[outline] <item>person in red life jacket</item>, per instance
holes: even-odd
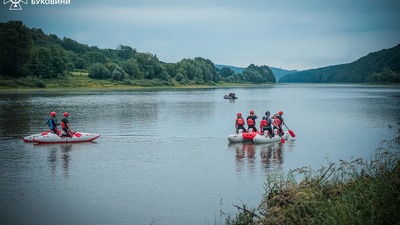
[[[65,137],[71,137],[71,134],[70,127],[68,119],[69,115],[68,112],[64,112],[63,116],[64,116],[61,121],[62,132],[62,136]]]
[[[271,118],[275,120],[273,121],[277,120],[276,124],[278,125],[274,125],[274,128],[272,129],[276,129],[278,130],[278,134],[283,135],[283,133],[284,133],[282,128],[282,124],[286,124],[284,122],[284,120],[282,116],[283,115],[283,111],[280,111],[278,112],[271,117]]]
[[[241,113],[239,113],[241,112],[237,113],[237,117],[235,121],[236,134],[238,134],[238,132],[241,128],[243,131],[244,132],[246,132],[246,130],[244,126],[245,124],[245,122],[243,118]]]
[[[56,113],[57,112],[53,111],[50,113],[51,117],[47,120],[47,123],[49,127],[52,132],[52,133],[57,134],[58,134],[57,124]]]
[[[272,128],[272,119],[270,117],[270,113],[268,110],[266,113],[265,111],[265,116],[263,116],[261,121],[260,124],[260,129],[263,134],[266,131],[268,131],[270,137],[274,137],[274,134]]]
[[[250,114],[247,118],[248,129],[249,131],[251,127],[253,131],[253,132],[257,132],[256,123],[255,121],[258,117],[254,112],[252,109],[250,112]]]

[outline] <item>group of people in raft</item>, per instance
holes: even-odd
[[[277,133],[281,137],[284,133],[282,127],[283,123],[284,125],[284,120],[282,116],[283,115],[283,111],[279,111],[275,114],[271,116],[269,111],[266,111],[260,123],[260,133],[264,134],[265,133],[271,137],[275,136],[274,130],[277,130],[276,134]],[[250,113],[247,117],[245,121],[243,117],[241,112],[237,112],[237,117],[235,121],[236,134],[237,133],[238,134],[240,129],[244,132],[250,131],[250,129],[254,132],[258,132],[257,128],[256,127],[256,120],[258,117],[254,112],[254,110],[250,110]],[[247,131],[245,127],[247,121]]]
[[[47,120],[47,123],[52,133],[59,135],[61,137],[70,137],[72,136],[74,132],[70,129],[69,121],[68,120],[69,114],[68,112],[64,112],[63,115],[63,117],[60,123],[60,125],[62,129],[61,131],[57,129],[58,122],[56,118],[56,114],[58,114],[54,111],[53,110],[50,114],[51,117]]]

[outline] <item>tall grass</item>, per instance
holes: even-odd
[[[238,207],[239,211],[235,218],[226,218],[226,224],[309,224],[327,225],[336,224],[400,224],[400,168],[399,157],[400,136],[399,134],[389,141],[383,141],[373,155],[371,160],[353,159],[349,161],[341,160],[336,164],[331,162],[314,172],[309,166],[292,170],[285,174],[281,173],[269,175],[265,187],[266,192],[258,209],[249,210],[244,207]]]

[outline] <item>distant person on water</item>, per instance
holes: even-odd
[[[284,134],[282,127],[282,124],[284,124],[284,120],[282,116],[283,115],[283,111],[279,111],[270,118],[274,119],[273,125],[274,123],[274,128],[272,129],[277,129],[277,132],[280,136]]]
[[[53,111],[49,114],[52,116],[48,119],[47,123],[49,127],[52,132],[52,133],[57,134],[58,134],[57,124],[56,113],[57,112]]]
[[[63,116],[64,116],[61,121],[61,123],[62,131],[63,131],[61,136],[66,137],[71,137],[71,132],[69,122],[68,120],[69,114],[68,112],[64,112]]]
[[[252,109],[250,112],[250,114],[247,118],[248,130],[252,129],[254,131],[252,132],[257,132],[257,128],[255,127],[256,123],[255,121],[258,117],[254,112]]]
[[[244,131],[242,132],[246,132],[246,130],[244,126],[245,124],[245,122],[243,118],[241,113],[239,113],[241,112],[237,113],[237,117],[235,121],[235,124],[236,134],[238,134],[238,131],[241,129]]]
[[[260,124],[260,129],[262,133],[267,132],[265,131],[269,132],[269,136],[272,137],[274,137],[274,134],[272,128],[272,119],[270,117],[270,113],[268,110],[266,113],[265,111],[265,116],[263,116],[261,121]]]

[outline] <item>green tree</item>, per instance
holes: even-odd
[[[219,72],[222,77],[225,78],[230,77],[228,76],[233,76],[235,73],[231,68],[227,67],[222,67],[224,68],[221,68]]]
[[[79,57],[77,57],[74,64],[74,68],[77,69],[85,69],[85,60],[83,58]]]
[[[130,59],[130,58],[134,57],[137,51],[131,47],[130,46],[126,46],[119,44],[117,47],[117,54],[121,59],[126,60]]]
[[[215,66],[210,60],[199,57],[194,58],[196,59],[184,59],[178,62],[176,68],[177,71],[188,80],[193,83],[201,84],[208,83],[215,83],[220,81],[220,76],[217,72]],[[182,80],[181,76],[178,80]],[[175,78],[176,80],[176,75]]]
[[[32,60],[29,67],[30,72],[35,76],[45,78],[51,78],[54,73],[53,62],[52,64],[53,59],[52,55],[49,49],[45,47],[37,47],[39,48],[35,48],[32,54]]]
[[[87,52],[89,47],[86,45],[81,44],[74,40],[73,39],[64,37],[61,43],[61,45],[65,50],[69,50],[79,54],[83,54]]]
[[[153,55],[149,53],[137,53],[134,58],[137,62],[139,66],[140,72],[143,73],[145,79],[158,79],[167,80],[169,77],[166,71],[166,70],[162,64],[158,59],[157,56]]]
[[[242,74],[245,81],[253,83],[267,83],[265,82],[275,83],[276,79],[272,71],[269,67],[264,65],[262,66],[257,66],[253,64],[250,64],[247,68],[243,70]]]
[[[28,67],[30,63],[32,52],[33,42],[32,38],[30,34],[30,30],[20,21],[12,21],[5,23],[0,23],[0,74],[12,77],[21,77],[29,75]]]
[[[140,69],[139,65],[136,59],[131,58],[131,59],[128,60],[120,63],[120,65],[124,71],[128,74],[131,79],[141,79],[143,78],[143,74],[140,70]]]
[[[99,63],[95,63],[89,67],[89,75],[87,75],[91,78],[98,79],[106,79],[110,78],[110,73],[109,71],[103,64]]]
[[[88,64],[89,66],[95,63],[105,63],[107,60],[106,56],[102,53],[98,51],[89,51],[89,52],[83,55],[82,58],[84,58],[87,66]]]
[[[50,49],[50,53],[52,57],[51,63],[52,63],[53,70],[53,74],[51,74],[52,77],[56,77],[62,74],[67,70],[67,66],[64,60],[65,56],[64,50],[57,46],[51,46]]]
[[[116,66],[111,75],[111,76],[113,80],[122,81],[128,79],[129,77],[126,73],[121,67],[117,66]]]

